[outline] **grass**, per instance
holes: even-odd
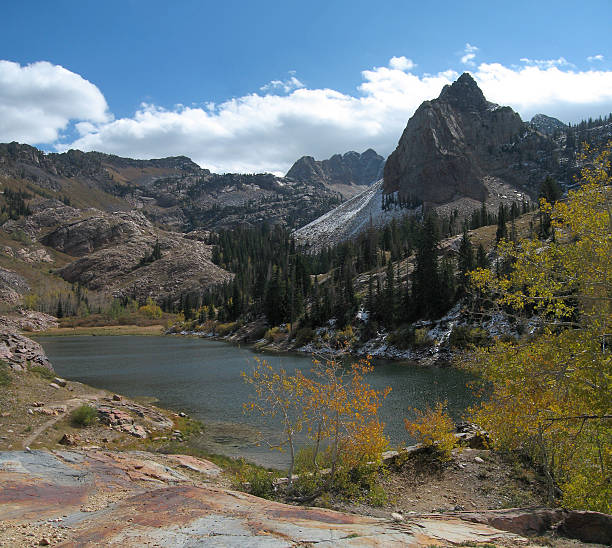
[[[28,368],[29,371],[35,373],[40,377],[44,379],[50,380],[55,378],[55,373],[51,370],[43,366],[33,366]]]
[[[0,360],[0,387],[8,386],[12,383],[12,379],[10,373],[9,374],[10,369],[9,365],[5,361]]]

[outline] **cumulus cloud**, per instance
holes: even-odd
[[[563,57],[559,57],[558,59],[553,59],[545,60],[537,59],[521,58],[520,61],[526,64],[531,66],[535,66],[546,69],[554,67],[572,67],[576,66],[569,62]]]
[[[407,71],[411,70],[416,67],[415,63],[410,59],[409,59],[404,56],[395,57],[395,56],[390,59],[389,63],[389,67],[396,70]]]
[[[0,141],[14,140],[32,143],[49,143],[57,140],[71,120],[94,123],[105,123],[111,120],[106,101],[103,95],[95,85],[76,74],[60,66],[43,61],[24,66],[10,61],[0,60]]]
[[[461,63],[470,66],[475,66],[474,58],[476,57],[476,53],[479,49],[479,48],[467,42],[464,49],[464,54],[461,58]]]
[[[96,131],[79,137],[75,142],[58,147],[101,151],[146,158],[180,154],[188,155],[201,165],[218,172],[235,171],[247,172],[270,171],[283,174],[301,155],[311,155],[320,158],[348,150],[364,150],[371,147],[384,153],[391,152],[409,117],[422,101],[438,95],[443,85],[451,82],[458,74],[453,72],[421,77],[396,69],[377,67],[363,72],[363,82],[354,96],[329,89],[295,89],[289,95],[266,94],[252,94],[203,108],[185,107],[167,109],[144,103],[133,116],[99,126]]]
[[[263,86],[260,87],[260,91],[267,92],[279,92],[288,93],[295,89],[299,89],[305,87],[303,83],[296,77],[292,74],[288,79],[284,80],[273,80]],[[292,73],[295,71],[291,71]]]
[[[32,143],[47,143],[59,150],[70,148],[99,151],[140,158],[187,155],[202,166],[218,172],[285,172],[297,158],[306,154],[325,159],[335,153],[351,150],[363,151],[370,146],[385,156],[394,149],[408,119],[423,101],[437,97],[444,85],[452,83],[460,74],[451,69],[434,74],[414,74],[412,61],[405,57],[394,57],[384,66],[370,68],[361,73],[362,81],[353,94],[330,89],[312,89],[305,86],[294,72],[263,90],[216,104],[208,102],[164,108],[158,105],[143,103],[132,116],[116,119],[110,118],[102,95],[94,85],[63,68],[45,64],[45,71],[61,76],[62,87],[47,86],[49,96],[33,84],[34,78],[27,79],[31,89],[39,90],[28,98],[23,85],[11,86],[20,79],[0,76],[0,109],[12,104],[10,127],[0,113],[1,140],[19,140]],[[612,111],[612,71],[596,70],[577,71],[562,63],[524,63],[519,66],[506,66],[499,63],[481,63],[470,70],[488,99],[499,104],[512,106],[526,120],[540,112],[571,122]],[[57,136],[69,121],[73,121],[76,138],[70,142]],[[10,68],[19,75],[27,68],[13,64]],[[23,124],[17,124],[15,112],[22,112]]]
[[[598,55],[589,56],[587,57],[587,61],[591,62],[596,61],[602,61],[604,60],[604,56],[601,54],[596,54]]]
[[[536,113],[541,112],[558,118],[564,121],[576,122],[586,117],[612,111],[612,71],[585,71],[561,70],[557,65],[546,68],[532,65],[513,70],[498,63],[482,63],[473,74],[488,99],[503,105],[509,105],[519,112],[524,119],[528,119]]]

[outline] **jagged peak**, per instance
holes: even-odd
[[[450,85],[445,85],[440,94],[438,100],[447,102],[457,107],[467,109],[475,109],[479,110],[488,108],[488,103],[483,93],[474,79],[469,73],[465,72],[454,82]]]

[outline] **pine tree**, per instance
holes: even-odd
[[[474,269],[475,263],[473,249],[467,230],[464,229],[463,235],[460,244],[458,255],[458,277],[457,282],[460,292],[463,292],[468,282],[467,273]]]
[[[498,242],[503,239],[507,239],[506,213],[506,209],[503,204],[499,204],[497,226],[496,237],[496,241]]]
[[[412,277],[412,300],[414,304],[413,312],[418,316],[432,317],[436,314],[440,285],[438,267],[437,254],[439,239],[437,229],[433,218],[429,214],[421,228],[417,244],[415,266]]]
[[[489,260],[488,260],[486,252],[482,244],[479,244],[477,251],[476,266],[479,268],[488,268],[489,266]]]

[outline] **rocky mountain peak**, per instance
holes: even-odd
[[[471,75],[464,73],[451,85],[445,86],[438,98],[422,103],[408,122],[396,149],[388,158],[384,170],[384,190],[386,194],[396,192],[403,198],[417,199],[429,206],[470,201],[477,205],[490,194],[484,181],[494,178],[505,184],[533,191],[545,176],[545,166],[538,164],[538,159],[544,158],[551,145],[546,137],[530,128],[511,107],[500,107],[488,101]]]
[[[487,108],[489,104],[485,98],[483,93],[471,75],[466,72],[461,75],[453,84],[444,86],[437,100],[446,102],[457,108],[465,110],[483,110]]]
[[[537,130],[547,135],[551,135],[558,131],[563,131],[567,129],[567,125],[561,121],[556,118],[548,116],[540,113],[533,116],[530,122],[531,126]]]
[[[346,198],[350,197],[361,190],[352,191],[346,187],[368,185],[380,178],[384,159],[372,149],[368,149],[362,153],[351,151],[341,154],[336,154],[325,160],[319,161],[310,156],[304,156],[295,162],[285,177],[298,181],[313,183],[320,183],[341,193]]]

